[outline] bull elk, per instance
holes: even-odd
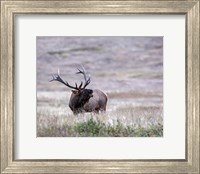
[[[78,71],[76,74],[82,74],[84,78],[84,85],[82,81],[81,81],[80,85],[77,85],[77,83],[75,83],[75,86],[71,86],[68,82],[63,80],[60,75],[59,70],[57,74],[51,76],[53,77],[51,81],[50,79],[50,82],[55,81],[57,81],[72,89],[72,93],[70,97],[69,104],[70,109],[72,110],[74,114],[76,114],[86,112],[92,112],[99,113],[99,111],[106,111],[107,100],[107,96],[101,90],[97,89],[86,89],[86,87],[90,84],[91,80],[90,77],[87,77],[86,72],[84,67],[82,65],[82,69],[78,68],[77,67]]]

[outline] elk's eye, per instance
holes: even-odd
[[[76,90],[72,90],[72,93],[77,94],[78,92]]]

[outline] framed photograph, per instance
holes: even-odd
[[[1,151],[1,173],[194,173],[199,174],[199,64],[199,1],[74,1],[28,1],[14,1],[1,1],[1,139],[0,143]]]

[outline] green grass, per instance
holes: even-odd
[[[147,127],[144,127],[140,126],[136,127],[133,125],[124,125],[122,121],[118,120],[112,124],[109,123],[107,124],[100,120],[92,117],[89,118],[83,121],[79,121],[77,122],[72,125],[67,123],[67,121],[61,126],[54,124],[50,124],[46,127],[41,128],[38,128],[38,136],[43,137],[96,137],[159,137],[163,136],[163,128],[162,124],[158,123],[159,124],[153,125],[153,124]],[[54,121],[56,121],[55,118]]]

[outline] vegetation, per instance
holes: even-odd
[[[90,117],[85,120],[81,121],[78,121],[73,124],[69,124],[66,120],[61,126],[57,124],[56,125],[57,121],[54,117],[54,124],[50,123],[50,124],[46,126],[38,127],[37,132],[38,136],[47,137],[99,137],[158,137],[163,136],[163,125],[159,123],[155,125],[150,125],[147,127],[138,126],[136,127],[133,125],[125,125],[122,121],[118,120],[112,124],[110,123],[107,124],[103,122],[103,121],[99,119],[94,117]]]
[[[91,113],[86,113],[74,115],[68,106],[66,106],[68,99],[65,98],[65,96],[70,96],[70,91],[69,93],[63,92],[45,92],[41,93],[41,92],[37,94],[40,100],[38,100],[37,105],[37,137],[163,137],[163,107],[161,104],[157,105],[141,105],[131,104],[132,99],[131,101],[128,97],[125,92],[122,96],[120,92],[113,93],[109,92],[108,95],[109,99],[109,104],[106,112],[103,112],[99,114]],[[161,94],[147,93],[135,93],[133,92],[129,94],[135,100],[141,96],[147,99],[152,98],[148,96],[157,97]],[[129,100],[128,105],[124,102]],[[126,98],[122,99],[124,95]]]

